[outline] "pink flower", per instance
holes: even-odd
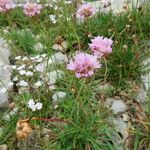
[[[101,66],[97,60],[97,57],[95,56],[80,52],[81,53],[76,54],[76,55],[74,59],[75,60],[70,60],[70,62],[67,66],[67,70],[68,69],[75,72],[77,78],[86,77],[92,76],[94,74],[94,70],[101,67]]]
[[[86,4],[82,4],[79,8],[76,13],[76,16],[77,18],[82,20],[89,17],[94,15],[96,12],[96,10],[91,4],[87,3]]]
[[[98,36],[99,37],[96,37],[90,41],[92,41],[91,45],[90,43],[89,45],[91,49],[94,53],[94,55],[98,56],[99,57],[106,56],[112,52],[112,47],[113,41],[110,39]]]
[[[13,0],[0,0],[0,12],[4,12],[11,9],[15,8],[16,5],[11,1]]]
[[[26,3],[23,8],[24,10],[23,11],[27,16],[32,17],[38,14],[40,14],[42,7],[42,5],[35,3]]]

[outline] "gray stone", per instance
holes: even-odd
[[[61,52],[57,52],[59,53],[56,53],[48,58],[49,59],[43,62],[38,64],[35,68],[37,71],[41,72],[45,72],[47,69],[48,68],[54,69],[55,67],[55,65],[60,64],[67,63],[68,61],[67,55],[61,53]]]
[[[126,111],[127,107],[123,101],[121,100],[114,100],[111,108],[112,108],[112,109],[115,115],[116,114],[122,113]]]
[[[128,130],[128,126],[126,122],[124,122],[122,118],[115,118],[114,117],[113,122],[115,126],[117,131],[121,133],[123,137],[123,139],[126,139],[128,136],[129,135],[127,131],[128,131],[127,128]]]
[[[55,70],[57,71],[51,71],[50,73],[46,73],[48,74],[46,75],[48,83],[51,85],[55,84],[57,80],[58,79],[62,78],[62,77],[64,74],[64,72],[60,70]]]
[[[124,122],[128,122],[129,120],[129,116],[127,114],[123,114],[122,117]]]
[[[111,107],[114,100],[113,98],[107,98],[105,101],[105,103],[107,107]]]
[[[67,63],[68,61],[67,55],[64,54],[60,52],[56,53],[50,57],[49,61],[48,59],[48,64],[58,64]]]
[[[148,101],[148,99],[147,92],[143,89],[141,89],[138,94],[136,100],[140,103],[144,103]]]
[[[150,72],[147,73],[141,77],[145,88],[147,92],[150,88]],[[146,65],[148,70],[150,67],[150,58],[149,58],[144,61],[144,65]]]
[[[66,97],[66,93],[61,91],[57,91],[59,92],[55,92],[52,97],[54,103],[56,103],[60,100],[65,98]]]
[[[5,144],[1,145],[0,146],[0,150],[7,150],[8,148],[9,147]]]
[[[0,108],[3,107],[7,107],[8,105],[8,96],[7,91],[4,91],[4,88],[1,88],[0,91]]]

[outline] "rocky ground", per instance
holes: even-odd
[[[0,84],[0,107],[6,107],[8,104],[9,93],[8,95],[9,89],[10,91],[12,87],[11,76],[11,72],[9,68],[9,58],[11,54],[11,48],[7,42],[2,38],[0,38],[0,48],[1,46],[0,55],[0,81],[2,81]],[[119,97],[115,97],[117,98],[107,98],[106,101],[106,105],[114,112],[114,116],[113,121],[116,126],[117,130],[123,135],[123,139],[118,140],[118,144],[121,144],[123,140],[127,138],[128,136],[128,132],[127,134],[126,130],[130,124],[130,117],[128,114],[128,105],[124,100]],[[142,75],[142,80],[144,84],[144,85],[143,89],[142,87],[137,98],[137,101],[141,103],[141,104],[145,102],[147,95],[147,90],[149,89],[150,85],[150,72],[143,76]],[[110,9],[114,11],[115,14],[123,11],[123,7],[127,4],[131,5],[131,1],[127,0],[129,1],[112,0],[110,6],[108,6],[108,12]],[[67,56],[60,52],[58,52],[52,56],[51,61],[49,60],[50,65],[52,61],[54,64],[55,63],[62,62],[66,62],[67,60]],[[65,97],[66,93],[60,91],[54,94],[53,97],[54,102],[55,102],[60,98],[61,98]],[[53,80],[51,82],[54,86],[55,82],[55,81],[58,77],[58,73],[55,71],[52,72],[50,72],[50,75]],[[37,70],[42,71],[45,69],[46,62],[42,63],[41,63],[37,66]],[[107,89],[109,85],[103,85],[103,87],[98,87],[103,89],[103,90]],[[4,147],[0,146],[0,149],[4,150],[7,149],[7,145],[3,145],[3,146]],[[99,7],[99,1],[96,2],[92,2],[94,6],[95,5]],[[149,62],[150,64],[150,59],[146,59],[144,63],[148,64]],[[13,115],[15,111],[13,110],[9,115],[12,115]],[[124,149],[122,147],[118,147],[118,150]],[[9,119],[8,114],[7,116],[3,116],[7,119]],[[134,4],[136,3],[134,0]]]

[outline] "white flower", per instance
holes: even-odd
[[[12,65],[11,67],[14,71],[17,67],[16,65]]]
[[[40,57],[40,55],[38,55],[34,57],[36,58],[34,59],[39,59]]]
[[[48,16],[50,17],[50,19],[53,24],[56,24],[57,20],[56,21],[56,16],[52,14]]]
[[[41,81],[37,81],[34,85],[35,88],[37,88],[41,86],[43,82]]]
[[[17,81],[18,79],[19,78],[15,77],[14,76],[13,81]]]
[[[26,71],[24,70],[20,70],[19,73],[21,75],[25,75],[26,73]]]
[[[43,58],[47,56],[46,54],[42,54],[41,57],[43,57]]]
[[[26,65],[25,64],[20,66],[17,68],[18,71],[24,69]]]
[[[29,59],[27,57],[22,57],[24,58],[21,60],[26,61]]]
[[[30,57],[31,60],[35,60],[37,58],[33,57]]]
[[[27,71],[26,74],[26,76],[33,76],[33,72],[29,71]]]
[[[33,67],[33,65],[31,65],[30,64],[29,69],[32,69]]]
[[[15,57],[16,60],[20,60],[21,58],[21,56],[19,56]]]
[[[69,1],[65,1],[65,4],[71,4],[73,2],[71,0]]]
[[[31,110],[32,108],[32,111],[41,110],[43,105],[43,104],[39,102],[35,104],[35,101],[32,99],[31,98],[28,102],[28,106]]]
[[[58,10],[58,6],[55,6],[54,9],[57,10]]]
[[[35,111],[36,110],[36,106],[35,103],[33,99],[30,99],[28,103],[28,107],[31,109],[33,110],[31,111]]]
[[[35,62],[42,62],[42,60],[44,59],[40,58]]]
[[[41,110],[43,105],[42,103],[38,102],[36,105],[36,109],[39,110]]]
[[[19,86],[23,86],[24,87],[28,86],[28,83],[26,81],[22,80],[20,82],[19,81],[17,85]]]

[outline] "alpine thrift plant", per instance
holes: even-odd
[[[110,39],[98,36],[99,37],[96,37],[90,41],[93,43],[89,44],[89,46],[93,52],[94,54],[95,55],[99,57],[106,56],[111,53],[112,53],[112,47],[113,41]]]
[[[15,4],[11,1],[13,0],[0,0],[0,12],[5,12],[11,9],[15,8]]]
[[[96,11],[96,10],[91,4],[87,3],[86,4],[82,4],[78,9],[76,13],[76,17],[81,20],[87,19],[88,18],[94,15],[95,15]]]
[[[89,77],[93,75],[94,74],[94,70],[101,67],[100,63],[97,61],[97,57],[92,55],[87,54],[82,52],[79,53],[75,56],[74,60],[70,60],[70,62],[67,66],[67,70],[68,69],[75,72],[77,78],[85,77]]]
[[[35,3],[26,3],[23,8],[23,11],[27,16],[32,17],[37,15],[40,14],[42,7],[42,5]]]

